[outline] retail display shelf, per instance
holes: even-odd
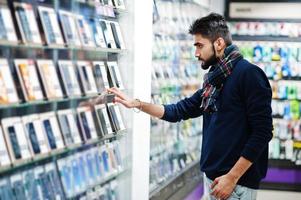
[[[116,14],[120,14],[127,13],[128,15],[129,11],[127,9],[117,8],[113,6],[105,6],[98,2],[88,1],[89,2],[84,2],[78,1],[78,3],[80,3],[84,5],[91,6],[89,7],[94,7],[96,8],[100,6],[108,8],[114,10],[114,13]]]
[[[126,9],[113,8],[116,15],[129,14],[129,11]]]
[[[276,114],[278,115],[272,115],[273,119],[283,119],[283,116]]]
[[[194,181],[199,183],[201,180],[200,172],[199,167],[199,159],[188,164],[182,171],[177,174],[176,174],[169,180],[165,182],[150,192],[149,199],[153,200],[166,199],[173,195],[178,191],[185,187],[188,183],[190,181]]]
[[[132,66],[132,58],[127,58],[129,53],[125,43],[129,40],[122,35],[133,35],[134,27],[132,20],[136,18],[132,15],[131,2],[127,8],[123,0],[105,1],[85,0],[63,1],[56,0],[36,1],[2,1],[8,3],[1,3],[0,16],[1,20],[5,22],[1,28],[0,49],[0,90],[0,131],[1,155],[5,155],[5,159],[0,159],[1,188],[5,183],[7,187],[4,197],[1,190],[0,198],[11,199],[35,199],[37,194],[33,191],[37,185],[28,185],[34,182],[43,182],[37,192],[40,199],[71,199],[112,198],[128,200],[133,195],[129,191],[131,186],[132,166],[132,154],[127,156],[128,142],[134,144],[128,136],[132,130],[126,128],[133,122],[128,113],[122,113],[118,104],[113,101],[115,95],[104,92],[108,88],[115,87],[126,92],[134,93],[132,89],[127,88],[128,81],[132,82],[134,74],[132,70],[125,69],[129,78],[127,82],[123,81],[123,75],[121,65]],[[133,16],[130,20],[123,20],[129,16]],[[122,178],[116,177],[122,174]],[[14,190],[20,191],[15,194]]]
[[[283,77],[280,79],[274,79],[270,77],[269,76],[269,80],[276,81],[284,81],[282,80],[291,81],[300,81],[301,79],[301,77]]]
[[[185,33],[174,33],[172,34],[168,34],[168,37],[174,39],[181,41],[191,40],[192,38],[191,36]],[[153,34],[155,35],[153,36],[158,37],[166,37],[166,33],[162,32],[158,32]]]
[[[117,54],[125,52],[127,50],[120,49],[102,48],[96,47],[92,48],[82,47],[77,47],[67,46],[69,47],[61,46],[52,46],[28,44],[23,44],[4,42],[0,42],[0,48],[20,49],[24,49],[39,50],[50,50],[69,51],[77,51],[82,52],[80,51],[87,52],[93,52],[107,54]]]
[[[168,180],[164,182],[164,183],[160,185],[156,188],[151,191],[150,192],[150,199],[154,196],[162,191],[177,180],[180,176],[184,174],[188,171],[195,166],[198,166],[199,162],[199,160],[195,160],[197,161],[194,161],[188,164],[184,169],[177,173],[172,177]]]
[[[69,200],[79,199],[76,197],[80,197],[83,194],[90,190],[91,190],[97,186],[106,184],[115,179],[119,176],[123,174],[129,173],[129,170],[122,170],[120,171],[119,171],[115,173],[113,173],[113,174],[106,177],[102,180],[96,185],[89,187],[88,187],[86,191],[76,195],[76,196],[71,198],[67,198],[68,200],[71,199]]]
[[[165,57],[161,58],[157,58],[155,57],[154,56],[153,61],[160,62],[160,61],[165,62],[173,61],[173,59],[171,58],[163,58]],[[181,62],[183,61],[187,62],[185,61],[190,62],[200,62],[196,59],[198,58],[192,57],[187,57],[185,58],[181,58]]]
[[[255,41],[253,42],[260,41],[269,41],[286,42],[295,42],[293,43],[300,42],[301,44],[301,38],[291,38],[287,37],[273,36],[258,36],[240,35],[233,35],[232,38],[235,41]]]
[[[172,145],[160,146],[152,151],[151,150],[150,156],[151,158],[159,155],[165,152],[173,146],[175,144],[170,144]]]
[[[271,63],[280,64],[284,62],[285,62],[287,61],[279,60],[271,60],[267,61],[251,61],[255,64],[270,64]],[[292,63],[296,62],[297,63],[301,63],[298,61],[299,62],[295,61],[293,62],[292,60]]]
[[[82,151],[88,149],[92,146],[96,146],[103,143],[108,140],[120,138],[124,136],[125,135],[125,131],[121,131],[116,133],[108,135],[107,135],[101,138],[88,141],[85,142],[85,143],[68,146],[62,149],[56,150],[51,152],[47,154],[36,156],[32,159],[30,159],[18,162],[17,164],[13,164],[9,166],[1,166],[0,169],[0,174],[3,175],[7,173],[12,173],[21,169],[26,168],[30,166],[34,166],[37,165],[51,161],[57,160],[57,159],[65,157],[74,153]]]
[[[201,8],[206,9],[204,10],[208,10],[210,9],[210,5],[209,4],[207,5],[203,2],[205,1],[197,0],[183,0],[178,2],[192,3],[196,5]],[[163,0],[161,1],[168,2],[176,2],[173,0]]]
[[[263,182],[260,185],[260,189],[269,190],[281,191],[285,191],[288,192],[286,191],[300,192],[301,190],[301,184],[294,184],[280,183]]]
[[[297,165],[293,162],[289,160],[271,159],[269,159],[269,167],[279,168],[288,169],[301,169],[301,165]]]
[[[71,104],[78,103],[82,102],[80,101],[88,100],[88,99],[96,97],[98,95],[95,95],[91,96],[86,96],[67,98],[51,100],[37,101],[36,101],[20,103],[16,104],[12,104],[2,105],[0,106],[0,110],[3,110],[15,108],[15,109],[28,107],[33,106],[37,106],[41,105],[50,104],[56,106],[63,103],[67,103],[67,102]]]
[[[272,99],[274,100],[283,101],[301,101],[301,99],[293,99],[281,98],[277,98],[273,97]]]

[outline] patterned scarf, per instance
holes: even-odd
[[[225,49],[223,58],[217,60],[217,63],[211,67],[210,71],[204,75],[204,80],[203,87],[200,92],[201,94],[201,100],[202,102],[200,108],[202,108],[205,112],[212,113],[217,111],[216,102],[216,100],[219,95],[221,90],[222,90],[223,84],[228,76],[231,74],[235,66],[235,61],[241,58],[242,58],[242,56],[239,51],[237,46],[233,45],[230,45]]]

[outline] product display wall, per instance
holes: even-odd
[[[287,169],[291,170],[290,173],[298,175],[300,173],[301,157],[300,116],[301,109],[300,102],[301,87],[300,83],[301,77],[301,44],[298,37],[300,36],[300,23],[280,22],[235,21],[229,23],[230,29],[236,44],[238,44],[241,52],[245,58],[259,66],[266,74],[270,81],[272,89],[272,109],[274,130],[273,133],[273,138],[269,144],[269,170],[268,175],[264,182],[271,183],[267,186],[272,188],[300,190],[301,181],[291,176],[287,177]],[[276,167],[278,174],[276,179],[273,174]]]
[[[116,87],[123,90],[127,87],[122,80],[122,75],[119,70],[118,57],[126,48],[122,32],[122,28],[118,22],[119,13],[126,9],[124,1],[48,1],[39,2],[35,1],[8,1],[0,4],[0,117],[1,121],[0,134],[1,153],[0,164],[0,199],[69,199],[73,198],[102,199],[110,198],[119,199],[123,196],[129,196],[119,193],[119,175],[124,173],[129,169],[121,150],[124,143],[119,141],[127,131],[119,106],[112,102],[112,95],[104,94],[105,88]],[[103,100],[98,105],[91,107],[88,102],[94,101],[102,93]]]
[[[157,104],[169,104],[190,96],[201,87],[202,79],[202,73],[199,62],[194,56],[193,38],[188,33],[189,25],[198,17],[207,14],[208,9],[192,2],[185,2],[155,1],[153,21],[153,38],[154,42],[153,49],[152,80],[152,101]],[[194,119],[176,123],[165,122],[158,119],[152,118],[151,122],[150,179],[150,197],[156,199],[156,193],[160,193],[160,189],[180,175],[186,170],[195,165],[198,165],[200,155],[202,124],[202,118]]]

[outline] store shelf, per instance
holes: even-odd
[[[283,37],[279,36],[258,36],[240,35],[233,35],[232,38],[235,41],[269,41],[286,42],[290,42],[301,43],[301,39],[300,37],[296,38]]]
[[[19,108],[21,108],[31,106],[49,104],[57,104],[69,102],[71,103],[76,102],[78,103],[82,101],[98,97],[98,96],[102,96],[102,94],[96,94],[94,95],[90,95],[75,97],[68,97],[57,99],[44,100],[38,101],[34,101],[21,103],[2,105],[0,105],[0,111],[4,109]],[[103,103],[111,103],[113,99],[114,95],[112,94],[105,94],[103,98]]]
[[[92,95],[94,96],[85,96],[81,97],[67,98],[52,100],[47,100],[37,101],[27,102],[16,104],[12,104],[2,105],[0,106],[0,110],[15,108],[21,108],[29,106],[39,105],[48,104],[57,104],[67,102],[77,101],[81,101],[96,97],[98,96],[96,95]]]
[[[269,167],[279,168],[288,169],[301,169],[301,165],[297,165],[293,162],[289,160],[272,159],[269,159]]]
[[[68,200],[81,199],[76,197],[79,197],[84,194],[88,191],[93,189],[97,186],[101,185],[101,186],[106,184],[117,178],[119,176],[125,174],[129,172],[129,170],[123,170],[115,173],[113,173],[113,174],[106,177],[96,185],[88,187],[85,192],[80,193],[75,195],[75,196],[68,198],[67,198]]]
[[[268,78],[269,80],[278,81],[286,80],[287,81],[301,81],[301,77],[283,77],[280,79],[276,80],[272,78]]]
[[[272,115],[272,118],[275,119],[284,119],[283,116],[277,115]]]
[[[291,191],[300,192],[301,190],[301,184],[295,184],[279,183],[263,182],[260,185],[260,189],[268,190],[285,191]]]
[[[205,5],[203,1],[201,0],[181,0],[181,2],[190,3],[195,4],[195,5],[200,7],[207,11],[211,10],[210,9],[210,5]],[[170,2],[174,3],[176,1],[172,0],[162,0],[160,1]]]
[[[167,145],[163,147],[161,145],[160,148],[156,148],[156,150],[151,151],[150,156],[150,160],[154,157],[158,156],[167,151],[175,145],[175,143],[171,144],[173,145]]]
[[[301,99],[294,99],[280,98],[272,98],[273,100],[282,101],[301,101]]]
[[[127,9],[123,9],[113,8],[116,15],[129,14],[129,11]]]
[[[0,168],[0,173],[2,177],[5,174],[9,174],[24,168],[37,165],[42,164],[56,160],[60,158],[66,157],[77,152],[83,151],[93,146],[96,146],[103,143],[108,140],[111,140],[120,138],[124,136],[126,132],[127,131],[122,131],[114,134],[108,135],[104,137],[97,139],[88,141],[84,143],[65,147],[65,148],[53,151],[47,154],[37,156],[32,159],[23,161],[19,161],[17,164],[13,164],[9,166],[1,167]]]
[[[150,192],[149,199],[154,200],[168,199],[169,198],[177,192],[183,189],[189,185],[189,182],[195,182],[196,184],[201,182],[201,177],[199,167],[199,162],[200,161],[196,160],[186,166],[181,172],[174,174],[174,176],[169,180],[165,182]],[[182,193],[181,195],[186,195]]]
[[[4,42],[0,42],[0,48],[20,49],[42,50],[49,50],[68,51],[77,51],[101,53],[108,54],[117,54],[125,52],[127,50],[119,49],[115,49],[105,48],[95,47],[91,48],[83,47],[75,47],[67,46],[69,47],[63,46],[53,46],[39,45],[27,44],[23,44]]]
[[[259,64],[272,64],[270,63],[280,64],[284,63],[287,61],[279,60],[275,60],[261,61],[254,61],[252,60],[253,63],[258,65]],[[301,64],[301,62],[299,61],[297,61],[293,60],[295,61],[290,61],[290,63],[296,63]]]
[[[16,4],[11,1],[4,5],[3,13],[4,19],[14,18],[3,27],[5,41],[0,39],[0,52],[5,68],[1,72],[0,82],[7,81],[6,76],[9,77],[10,84],[2,84],[2,89],[7,89],[7,95],[14,94],[12,98],[3,93],[4,102],[11,99],[18,99],[17,103],[0,105],[0,118],[9,121],[14,117],[18,118],[18,125],[11,123],[9,129],[13,129],[14,135],[10,132],[10,137],[3,136],[4,124],[0,127],[1,141],[4,145],[7,155],[16,154],[17,159],[7,166],[0,166],[1,183],[8,180],[8,190],[5,198],[12,199],[16,198],[27,199],[34,198],[28,192],[28,181],[47,181],[41,188],[44,192],[41,197],[51,199],[58,197],[58,193],[49,191],[59,191],[61,199],[66,199],[65,195],[63,190],[72,188],[71,199],[88,199],[92,195],[97,198],[100,189],[106,189],[105,198],[115,198],[117,193],[125,200],[130,200],[133,192],[129,192],[132,186],[132,170],[133,156],[128,151],[129,144],[136,144],[127,134],[135,129],[126,129],[102,136],[109,123],[113,129],[125,126],[128,127],[134,120],[126,113],[122,113],[117,105],[100,105],[96,112],[88,100],[102,95],[95,90],[92,95],[87,95],[102,83],[116,85],[124,75],[120,69],[124,65],[130,79],[121,83],[125,88],[132,83],[135,77],[132,70],[127,69],[133,65],[133,60],[128,54],[128,50],[115,47],[126,43],[133,44],[132,38],[122,37],[121,32],[125,31],[130,36],[140,34],[132,34],[136,26],[133,22],[137,17],[131,12],[134,5],[128,0],[131,9],[125,10],[114,8],[103,9],[95,0],[86,0],[64,1],[55,0],[37,1],[30,0],[25,2],[21,1]],[[80,183],[66,187],[64,173],[68,167],[68,177],[78,175]],[[73,97],[65,96],[54,99],[46,98],[57,92],[70,93],[80,91],[80,96]],[[98,42],[103,44],[110,39],[111,46],[116,48],[99,48],[108,46],[106,45],[89,48],[95,44],[94,32],[101,34]],[[37,92],[41,99],[36,101],[26,101],[26,93]],[[39,147],[41,152],[46,152],[42,149],[55,146],[62,148],[41,154],[34,154]],[[15,59],[21,59],[34,61],[20,64],[21,71],[15,67]],[[97,98],[99,103],[111,103],[113,99],[107,99]],[[94,69],[93,61],[101,62],[98,69]],[[108,30],[110,35],[101,35],[104,29]],[[81,143],[82,138],[96,138]],[[24,193],[7,193],[18,189]],[[39,41],[43,43],[33,44],[25,41]],[[106,166],[107,162],[114,162],[114,166]],[[13,182],[14,177],[18,177],[18,185]],[[29,177],[25,176],[30,173],[34,173],[34,177]],[[69,87],[64,91],[58,91],[65,86]],[[25,26],[29,23],[34,24],[29,28]],[[124,91],[133,93],[133,88]],[[103,20],[106,22],[97,24],[98,20]],[[124,156],[130,157],[124,163]],[[23,141],[30,136],[31,141]],[[48,60],[41,64],[39,60]],[[39,120],[45,114],[43,122]],[[20,149],[15,149],[16,145],[20,145]],[[91,177],[92,173],[100,177]],[[55,43],[60,43],[60,45],[49,45]],[[44,91],[38,90],[38,85]],[[15,40],[12,43],[6,40]],[[81,47],[80,43],[87,44]],[[37,138],[41,143],[36,143]],[[98,160],[102,162],[97,164]]]
[[[77,107],[80,103],[89,99],[92,98],[96,97],[98,95],[94,95],[92,96],[88,96],[73,98],[68,98],[52,100],[37,101],[31,102],[27,102],[16,104],[1,105],[0,108],[0,117],[3,118],[14,116],[24,115],[24,113],[28,114],[32,114],[37,112],[38,111],[46,112],[54,110],[59,110]]]
[[[77,1],[82,5],[84,5],[92,7],[96,9],[98,9],[98,7],[103,7],[107,9],[113,10],[115,15],[115,16],[100,15],[105,18],[116,18],[116,16],[123,14],[129,14],[129,11],[127,9],[123,9],[117,8],[113,6],[102,5],[102,4],[98,2],[99,3],[91,1],[85,2]]]
[[[188,41],[192,39],[193,38],[189,35],[185,33],[173,33],[173,34],[162,32],[161,32],[154,33],[154,36],[157,37],[164,37],[169,36],[167,37],[171,38],[175,40],[182,41]]]

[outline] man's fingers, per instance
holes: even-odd
[[[225,195],[224,199],[227,200],[231,195],[232,194],[228,195]]]
[[[220,198],[224,200],[226,200],[228,197],[228,195],[224,193],[223,193]]]
[[[127,107],[128,109],[129,107],[129,106],[128,102],[118,97],[115,97],[115,102],[120,103]]]
[[[84,101],[80,103],[79,106],[82,107],[91,107],[95,105],[90,101]]]
[[[91,104],[87,101],[84,101],[80,103],[79,106],[82,106],[80,107],[85,106],[89,106]]]
[[[107,91],[114,92],[119,92],[120,90],[115,87],[111,87],[113,88],[108,88]]]
[[[106,90],[115,94],[115,95],[123,99],[126,99],[126,97],[121,91],[116,88],[110,88]]]
[[[212,196],[217,197],[217,196],[218,191],[216,187],[211,193]]]
[[[216,178],[211,185],[210,188],[214,191],[212,191],[211,195],[217,198],[218,189],[219,188],[215,187],[218,183],[218,181]]]
[[[211,188],[212,189],[218,184],[218,180],[216,178],[211,185],[210,189]]]
[[[221,199],[222,197],[222,191],[221,191],[218,189],[215,196],[216,198]]]
[[[127,102],[121,98],[116,96],[114,100],[116,101],[114,102],[116,102],[124,104]]]

